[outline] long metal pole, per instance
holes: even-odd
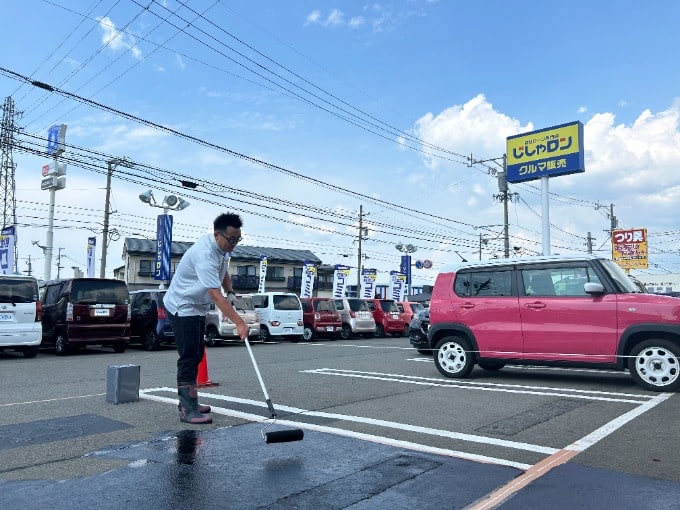
[[[509,215],[508,204],[509,198],[507,178],[507,156],[505,153],[503,157],[504,187],[503,192],[504,214],[504,257],[509,258],[510,249],[509,236]]]
[[[51,279],[51,267],[53,251],[53,228],[54,220],[55,200],[56,186],[50,186],[50,203],[48,213],[48,227],[46,235],[45,260],[44,267],[44,280],[47,281]],[[55,175],[58,175],[58,158],[55,154],[54,161],[54,171]]]
[[[359,218],[359,226],[358,249],[357,276],[357,298],[361,298],[361,284],[362,248],[362,242],[363,222],[362,224],[363,216],[363,207],[364,206],[360,205]]]
[[[108,244],[109,228],[110,201],[111,179],[113,168],[113,161],[109,161],[107,164],[107,173],[106,188],[105,205],[103,229],[102,250],[100,269],[100,278],[105,278],[106,264]]]

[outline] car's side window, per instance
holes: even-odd
[[[511,281],[511,271],[485,271],[483,272],[472,272],[457,275],[454,285],[454,292],[461,297],[469,297],[512,296]]]
[[[596,283],[602,283],[592,269],[586,266],[579,267],[565,267],[527,270],[522,271],[522,280],[524,287],[525,294],[529,296],[544,296],[583,297],[588,296],[584,288],[584,284],[589,282]]]

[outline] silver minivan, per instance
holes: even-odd
[[[228,317],[224,316],[220,310],[212,303],[209,311],[205,318],[205,341],[206,345],[211,346],[217,345],[226,339],[240,341],[236,326]],[[249,327],[249,341],[255,339],[259,340],[260,334],[260,328],[259,317],[253,305],[252,296],[237,294],[234,308]]]
[[[20,275],[0,275],[0,350],[9,349],[23,352],[25,357],[32,358],[37,355],[42,339],[42,326],[41,322],[42,306],[39,297],[37,280],[33,277]]]
[[[365,299],[357,298],[346,298],[338,298],[334,299],[335,305],[343,323],[342,328],[341,337],[344,341],[351,338],[355,335],[360,336],[371,337],[375,336],[376,324],[367,302]]]

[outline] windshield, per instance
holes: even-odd
[[[617,288],[620,292],[633,293],[640,293],[640,290],[620,266],[611,260],[605,259],[601,260],[603,266],[607,271],[611,278],[615,281]]]
[[[368,303],[364,300],[360,299],[349,299],[348,302],[350,309],[355,312],[360,311],[369,311],[369,307]]]

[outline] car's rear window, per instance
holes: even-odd
[[[0,278],[0,302],[9,303],[27,303],[36,302],[38,299],[38,292],[37,281],[18,278],[7,277],[9,278]]]
[[[71,302],[74,304],[115,304],[120,305],[127,304],[129,299],[128,289],[124,282],[114,282],[103,280],[73,280],[71,288]]]
[[[301,308],[299,300],[294,296],[278,295],[274,295],[273,298],[274,309],[279,310],[300,310]]]
[[[337,310],[339,311],[344,310],[344,303],[342,299],[336,299],[338,300],[334,300],[335,305]]]
[[[364,300],[360,299],[349,299],[348,302],[350,309],[355,312],[358,311],[368,311],[369,307],[368,303]]]
[[[399,312],[399,308],[397,307],[396,302],[387,300],[380,300],[380,306],[383,311],[388,312]]]
[[[337,310],[333,301],[329,300],[318,300],[314,302],[314,311],[336,312]]]

